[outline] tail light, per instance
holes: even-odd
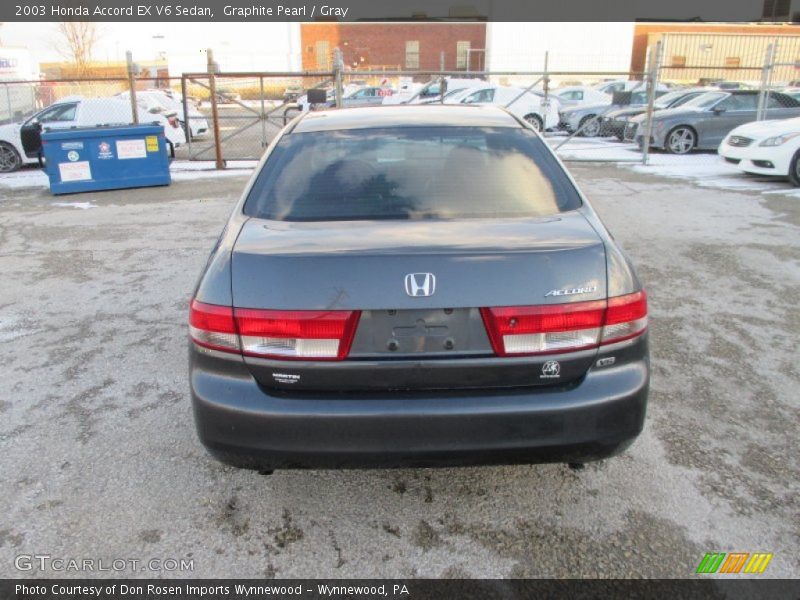
[[[179,122],[176,116],[168,116],[167,119],[170,125],[174,128],[178,128],[179,126]]]
[[[630,339],[642,334],[647,326],[647,308],[645,291],[600,301],[581,302],[553,305],[482,308],[481,314],[494,351],[500,356],[550,354],[582,350]]]
[[[207,304],[193,300],[190,306],[189,326],[191,339],[197,344],[211,349],[229,352],[240,352],[240,344],[233,313],[233,309],[229,307]]]
[[[348,355],[360,315],[360,311],[291,311],[235,309],[234,312],[242,343],[242,350],[245,355],[292,359],[342,360]]]
[[[633,294],[608,299],[608,304],[600,344],[608,344],[623,341],[640,335],[647,329],[647,299],[644,290]]]
[[[360,315],[360,311],[293,311],[242,309],[210,305],[193,301],[190,310],[190,334],[195,343],[208,348],[252,356],[285,359],[342,360],[348,356]]]

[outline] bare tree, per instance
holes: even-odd
[[[59,36],[56,46],[57,51],[67,59],[74,63],[77,68],[79,76],[86,76],[90,67],[93,51],[99,37],[97,28],[95,23],[85,22],[63,22],[58,24],[57,28]]]

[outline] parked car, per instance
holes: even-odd
[[[700,86],[709,86],[724,90],[741,90],[752,89],[751,85],[742,82],[730,81],[719,79],[708,79],[704,78],[700,80]]]
[[[137,93],[137,98],[144,96],[152,99],[164,106],[166,111],[174,111],[177,115],[180,126],[185,129],[187,121],[181,95],[173,92],[168,92],[164,90],[144,90]],[[188,113],[188,124],[192,138],[201,137],[210,131],[209,123],[205,116],[197,108],[193,103],[187,101]],[[124,97],[128,97],[127,92],[122,94]]]
[[[579,136],[594,137],[602,134],[602,125],[601,118],[605,115],[619,109],[646,105],[648,97],[647,92],[644,88],[631,92],[629,104],[604,103],[581,105],[565,108],[560,111],[560,118],[558,127],[570,133],[580,132]]]
[[[759,92],[755,90],[710,91],[677,108],[662,110],[653,116],[649,145],[676,154],[683,154],[696,150],[715,150],[730,131],[738,126],[756,120]],[[782,119],[800,116],[800,102],[789,96],[778,92],[773,92],[768,96],[765,114],[767,119]],[[638,127],[635,139],[638,145],[643,146],[644,133],[639,125],[643,122],[644,114],[632,119]]]
[[[378,105],[382,104],[384,98],[393,96],[394,90],[389,86],[366,86],[354,90],[347,94],[343,94],[342,106],[347,107]]]
[[[626,129],[632,118],[646,112],[647,104],[617,109],[606,113],[601,119],[601,136],[614,136],[622,141],[626,135]],[[708,88],[692,88],[668,92],[655,98],[653,109],[658,110],[669,108],[675,108],[708,91]],[[634,140],[635,130],[635,125],[627,131],[630,140]]]
[[[488,105],[493,104],[503,107],[516,116],[528,122],[537,131],[542,131],[556,127],[559,120],[559,105],[558,100],[551,97],[546,104],[543,97],[540,93],[522,88],[507,86],[489,85],[484,82],[481,86],[466,89],[445,100],[450,104],[477,104]]]
[[[563,107],[571,107],[585,105],[610,104],[612,100],[612,96],[591,87],[585,86],[570,86],[553,90],[551,94],[557,98]]]
[[[630,91],[638,91],[644,89],[645,87],[644,83],[640,80],[612,80],[598,83],[593,86],[594,89],[606,94],[611,95],[615,92]],[[669,87],[666,84],[660,83],[657,86],[657,91],[661,92],[665,92],[669,91]]]
[[[646,297],[631,265],[548,145],[530,126],[495,106],[425,105],[305,113],[274,142],[228,220],[193,293],[189,315],[190,385],[198,436],[215,457],[234,465],[269,471],[276,468],[559,462],[579,463],[608,457],[627,447],[643,428],[649,381]]]
[[[791,119],[763,121],[748,123],[732,130],[720,144],[718,152],[726,161],[735,165],[744,172],[761,175],[788,177],[794,186],[800,186],[800,117]]]
[[[783,90],[781,91],[784,93],[790,96],[795,99],[800,101],[800,87],[790,87]]]
[[[85,98],[75,96],[65,98],[45,108],[21,123],[0,126],[0,172],[8,172],[16,170],[26,164],[35,164],[39,162],[41,151],[41,130],[46,129],[62,129],[130,124],[133,120],[130,101],[116,97],[104,98]],[[185,136],[176,118],[169,119],[162,114],[147,112],[140,103],[137,116],[140,123],[155,123],[163,126],[167,142],[174,155],[174,148],[185,143]]]
[[[183,97],[181,93],[175,91],[170,88],[148,88],[144,91],[155,92],[159,92],[165,95],[182,105],[183,101]],[[200,99],[190,95],[186,95],[187,103],[199,109],[202,103]]]
[[[284,102],[294,102],[302,95],[304,91],[302,85],[290,85],[285,88],[283,96]]]
[[[384,98],[383,104],[403,104],[408,103],[415,104],[438,103],[443,102],[441,88],[442,78],[436,78],[425,84],[408,84],[400,87],[397,94]],[[485,80],[478,78],[465,78],[445,77],[446,85],[445,96],[453,97],[458,93],[465,90],[487,85]]]
[[[173,118],[177,120],[178,125],[184,132],[184,139],[186,130],[184,113],[182,104],[161,92],[155,91],[137,91],[136,98],[139,105],[151,114],[161,114],[169,120]],[[193,106],[189,106],[189,118],[190,133],[193,139],[204,134],[209,131],[209,124],[205,117]],[[116,97],[130,102],[130,91],[120,92]]]

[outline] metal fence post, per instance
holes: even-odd
[[[343,83],[342,79],[343,71],[343,56],[341,50],[338,48],[334,48],[334,55],[333,65],[335,84],[335,101],[337,109],[343,107]]]
[[[648,83],[648,100],[645,121],[645,127],[642,139],[642,164],[647,166],[649,158],[650,139],[652,134],[652,122],[660,67],[663,47],[661,41],[658,41],[655,47],[650,47],[648,60],[649,64]]]
[[[136,95],[135,66],[133,62],[132,53],[131,51],[126,51],[127,74],[128,78],[130,100],[132,113],[132,119],[134,124],[139,124],[138,111],[138,107]]]
[[[769,92],[769,87],[773,65],[775,58],[777,44],[776,40],[768,46],[762,70],[757,110],[756,120],[759,121],[764,119]]]
[[[550,109],[549,108],[549,85],[550,79],[548,74],[549,62],[549,51],[545,51],[544,60],[543,71],[544,71],[542,80],[543,90],[543,101],[542,103],[546,110]]]
[[[184,127],[189,157],[191,160],[192,156],[192,140],[190,122],[190,114],[188,108],[187,88],[186,77],[182,76],[181,79],[181,102],[183,107],[184,121]]]
[[[216,169],[221,170],[225,168],[225,164],[222,155],[219,121],[219,115],[217,103],[216,81],[215,78],[217,67],[213,59],[213,49],[207,48],[207,68],[209,80],[209,89],[211,101],[214,140]]]
[[[260,87],[260,97],[261,119],[262,147],[266,147],[268,145],[266,133],[266,125],[265,98],[264,79],[263,75],[259,77]]]

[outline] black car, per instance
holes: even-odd
[[[256,469],[592,461],[621,452],[641,431],[645,416],[649,379],[646,296],[631,265],[550,148],[525,122],[494,106],[405,105],[311,112],[295,118],[271,147],[241,197],[214,248],[194,292],[190,310],[190,384],[199,438],[216,457],[231,464]]]

